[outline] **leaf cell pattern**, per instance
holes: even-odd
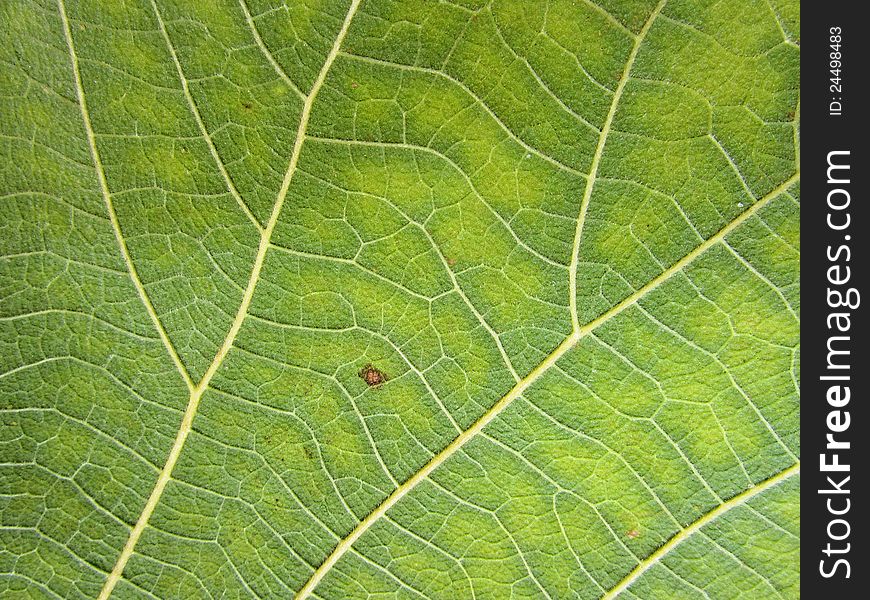
[[[778,0],[480,0],[130,1],[17,0],[0,6],[2,191],[5,215],[0,230],[0,448],[0,593],[12,597],[125,598],[796,598],[799,579],[799,19],[797,2]],[[371,388],[358,374],[368,364],[388,378]]]

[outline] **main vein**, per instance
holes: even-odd
[[[336,58],[343,40],[361,0],[353,0],[339,32],[308,95],[304,101],[289,164],[266,227],[262,232],[258,249],[246,288],[234,319],[222,344],[199,383],[191,387],[189,400],[173,445],[148,499],[114,567],[108,577],[99,596],[100,600],[108,598],[120,579],[132,553],[163,493],[189,434],[202,396],[233,344],[247,315],[280,213],[299,160],[313,103],[326,78],[328,72]],[[94,139],[84,102],[84,97],[71,35],[62,0],[58,0],[74,67],[79,98],[85,118],[89,141],[96,160],[98,160]],[[99,167],[101,185],[110,207],[107,185]],[[132,274],[136,271],[126,252],[126,246],[121,245]],[[139,289],[138,276],[133,277]],[[166,336],[160,326],[161,338]],[[146,305],[154,312],[146,298]],[[113,226],[117,224],[117,219],[113,219]],[[167,336],[165,343],[170,347]]]
[[[645,572],[660,561],[665,556],[703,527],[727,512],[744,504],[756,496],[782,483],[791,477],[800,474],[800,463],[798,462],[781,472],[721,504],[692,523],[677,533],[657,550],[642,561],[606,594],[601,600],[610,600],[616,597],[630,586]]]
[[[614,94],[612,102],[599,136],[582,199],[573,242],[572,257],[569,269],[569,306],[572,322],[572,326],[575,331],[580,328],[577,306],[577,278],[580,244],[588,207],[595,184],[601,159],[621,97],[629,78],[641,45],[656,18],[660,13],[667,0],[661,0],[652,12],[637,36]]]

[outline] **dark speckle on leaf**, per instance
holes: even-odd
[[[367,363],[358,373],[358,376],[364,380],[369,387],[378,387],[388,380],[388,376],[382,371]]]

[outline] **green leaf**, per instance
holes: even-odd
[[[309,0],[132,1],[14,0],[0,5],[2,191],[5,212],[0,231],[0,516],[0,592],[4,597],[125,598],[259,597],[376,598],[797,598],[799,575],[799,29],[797,0],[547,0]]]

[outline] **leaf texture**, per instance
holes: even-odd
[[[747,0],[455,0],[259,0],[94,2],[19,0],[0,5],[0,133],[3,216],[0,239],[0,591],[5,597],[122,598],[795,598],[799,596],[799,3]],[[383,381],[365,381],[365,368],[377,369]]]

